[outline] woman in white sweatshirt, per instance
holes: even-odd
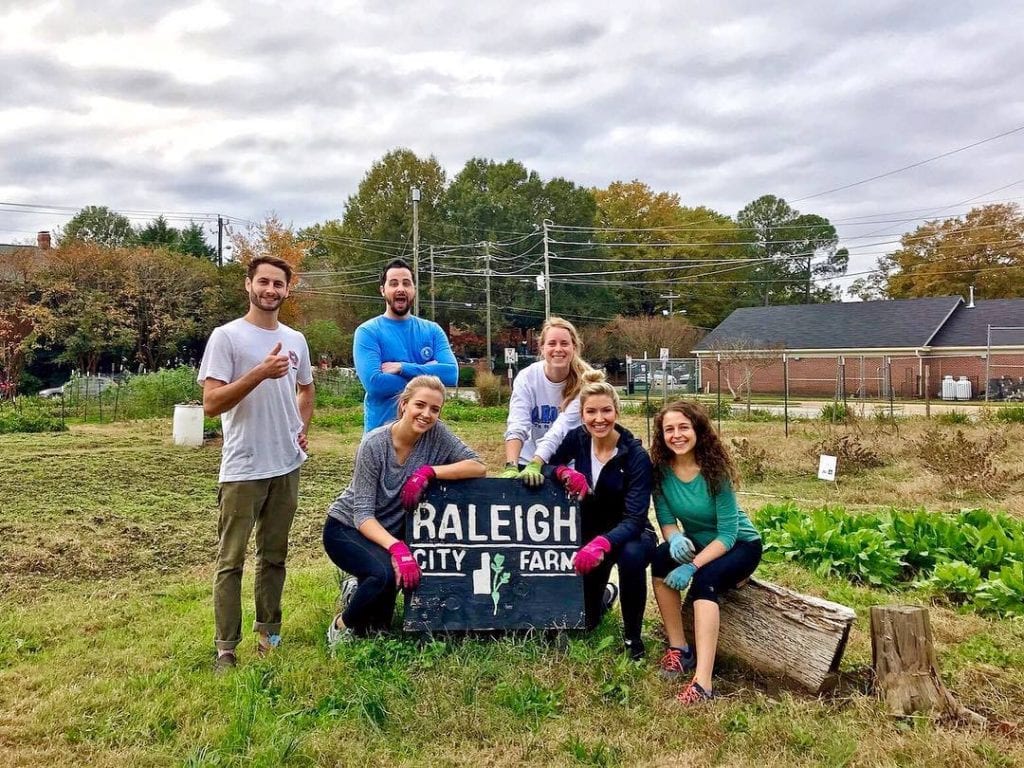
[[[582,345],[578,332],[570,322],[560,317],[551,317],[542,326],[540,338],[540,360],[521,370],[514,380],[505,435],[506,465],[501,477],[510,478],[522,475],[524,482],[532,486],[544,483],[539,467],[548,461],[567,433],[581,424],[578,394],[583,383],[582,374],[591,368],[582,358]]]

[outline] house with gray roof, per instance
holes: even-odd
[[[694,347],[694,353],[702,362],[702,379],[707,389],[709,374],[717,382],[719,366],[726,366],[729,389],[734,378],[753,375],[754,391],[781,392],[788,378],[790,393],[825,396],[889,397],[923,397],[926,389],[935,397],[945,392],[943,381],[969,382],[971,397],[984,396],[987,386],[992,397],[1005,397],[1018,390],[1024,399],[1024,298],[966,301],[958,296],[898,300],[738,308]]]

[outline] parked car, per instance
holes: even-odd
[[[676,379],[677,383],[685,385],[689,383],[691,376],[690,370],[683,366],[679,366],[672,369],[671,373]]]
[[[104,391],[114,384],[113,379],[105,376],[84,376],[74,378],[57,387],[47,388],[39,391],[38,396],[44,398],[52,398],[70,396],[94,396]]]
[[[659,370],[655,370],[651,376],[651,380],[655,386],[661,386],[667,382],[667,386],[675,386],[678,384],[676,377]],[[634,383],[648,383],[648,375],[643,373],[638,373],[633,378]]]

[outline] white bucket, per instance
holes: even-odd
[[[204,414],[202,405],[182,404],[176,404],[174,409],[172,435],[174,444],[191,447],[199,447],[203,445],[204,423]]]

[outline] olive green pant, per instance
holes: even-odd
[[[241,586],[244,562],[249,539],[255,528],[255,619],[253,631],[279,635],[281,626],[281,598],[286,575],[285,561],[287,556],[289,531],[297,508],[299,468],[285,475],[259,480],[221,483],[219,494],[220,515],[218,527],[219,545],[213,591],[215,627],[215,644],[218,650],[233,650],[241,641]]]

